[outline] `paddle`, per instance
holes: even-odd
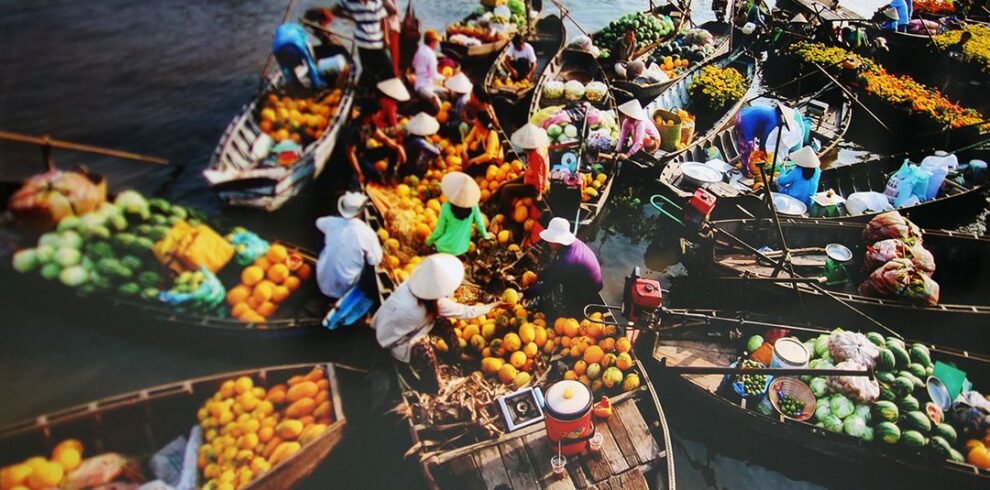
[[[47,135],[36,136],[7,131],[0,131],[0,139],[41,146],[46,166],[50,170],[54,168],[54,161],[49,150],[55,148],[101,155],[124,159],[156,164],[165,165],[170,162],[166,159],[129,152],[105,148],[84,144],[55,139]]]
[[[877,116],[868,108],[850,91],[840,82],[817,63],[812,63],[816,68],[827,77],[854,102],[861,108],[882,127],[888,132],[892,132],[892,130]]]

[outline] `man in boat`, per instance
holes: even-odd
[[[635,54],[638,46],[635,29],[631,26],[628,26],[622,38],[618,39],[614,44],[611,52],[613,69],[617,76],[623,78],[627,78],[626,68],[627,64],[631,61]]]
[[[309,44],[307,34],[303,27],[294,23],[284,23],[277,28],[273,42],[272,51],[281,68],[284,80],[297,82],[300,86],[307,86],[298,77],[295,68],[301,65],[305,67],[309,82],[308,86],[315,90],[322,88],[324,83],[320,75]]]
[[[438,71],[438,62],[436,52],[440,39],[439,35],[434,29],[429,29],[424,33],[423,40],[415,54],[412,61],[412,68],[415,74],[414,92],[422,99],[430,103],[437,113],[441,108],[441,101],[437,94],[438,84],[442,77]]]
[[[531,80],[535,72],[537,61],[535,50],[531,44],[525,41],[521,34],[516,34],[512,40],[508,55],[504,61],[503,67],[509,73],[512,80],[517,81],[525,79]]]
[[[544,128],[528,123],[511,135],[511,143],[525,151],[526,167],[522,182],[505,183],[498,191],[499,195],[500,210],[510,216],[514,199],[531,198],[537,201],[541,200],[550,187],[549,175],[550,169],[548,153],[549,139]]]
[[[399,176],[414,175],[421,177],[430,169],[432,164],[440,154],[440,150],[426,139],[439,130],[439,122],[432,116],[421,111],[406,123],[406,134],[403,144],[407,158],[406,164],[399,168]]]
[[[972,38],[972,32],[964,30],[960,35],[960,40],[947,47],[946,51],[949,58],[958,61],[963,59],[964,50],[966,45]]]
[[[388,54],[389,42],[391,38],[387,13],[381,0],[341,0],[334,10],[334,14],[351,19],[355,24],[354,37],[361,63],[362,71],[363,86],[370,87],[378,82],[395,76],[393,65]]]
[[[580,311],[585,305],[600,302],[598,294],[603,286],[601,267],[594,252],[571,232],[569,223],[565,218],[556,217],[550,220],[548,227],[540,233],[541,239],[547,242],[553,255],[545,269],[541,272],[539,281],[528,289],[525,296],[533,298],[547,294],[559,286],[563,286],[563,298],[565,309],[571,311]]]
[[[392,180],[396,168],[404,164],[406,160],[406,151],[395,136],[398,125],[396,103],[409,100],[409,94],[402,82],[396,78],[377,83],[379,97],[371,97],[363,99],[359,120],[345,126],[339,139],[346,142],[346,154],[356,179],[352,186],[362,185],[370,180],[380,182]]]
[[[796,165],[784,171],[776,181],[776,185],[779,192],[789,195],[802,202],[810,209],[812,196],[817,193],[821,173],[820,166],[820,161],[815,151],[809,146],[804,146],[799,150],[790,154],[788,159]]]
[[[359,217],[368,198],[361,192],[347,192],[338,199],[337,208],[340,216],[325,216],[316,220],[316,227],[325,235],[325,244],[320,253],[316,268],[316,278],[321,292],[330,298],[341,298],[358,283],[366,266],[373,268],[381,262],[383,254],[377,234]]]

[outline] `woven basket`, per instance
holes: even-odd
[[[790,377],[779,377],[771,381],[767,392],[769,400],[778,413],[788,418],[800,421],[806,420],[810,418],[814,415],[816,408],[816,399],[810,388],[798,378]],[[782,412],[779,405],[780,398],[783,394],[804,402],[804,408],[801,414],[797,417],[790,417]]]

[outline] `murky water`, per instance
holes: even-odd
[[[320,244],[311,221],[331,208],[332,176],[309,188],[304,196],[272,216],[241,210],[222,210],[200,175],[225,125],[259,87],[258,75],[268,56],[272,30],[282,16],[286,3],[272,0],[158,1],[111,0],[73,1],[9,0],[0,4],[0,129],[40,134],[169,158],[171,164],[166,168],[61,152],[55,153],[61,166],[84,164],[109,176],[114,188],[132,187],[213,212],[285,239],[313,247]],[[0,400],[0,425],[67,406],[157,384],[229,370],[281,363],[333,360],[364,368],[382,364],[377,348],[366,330],[260,342],[172,335],[165,324],[116,312],[64,303],[41,292],[20,292],[15,278],[0,277],[0,305],[4,306],[0,342]],[[397,400],[382,399],[389,379],[380,375],[344,374],[352,431],[334,457],[303,485],[307,488],[408,486],[419,479],[414,462],[400,459],[409,443],[405,425],[394,418],[378,415]],[[647,207],[649,189],[627,192],[621,187],[615,190],[616,202],[596,231],[594,242],[608,277],[605,294],[608,301],[618,303],[623,278],[636,265],[653,275],[676,263],[677,231]],[[814,488],[817,475],[788,475],[724,455],[719,440],[694,441],[691,434],[692,413],[668,413],[675,428],[678,477],[683,488]],[[626,12],[646,8],[647,1],[627,0],[588,1],[567,0],[573,18],[589,32]],[[41,167],[36,148],[0,142],[0,180],[20,179]],[[474,9],[474,1],[420,0],[415,7],[426,25],[439,28]],[[708,0],[695,3],[695,21],[709,20]],[[858,0],[849,6],[870,12],[880,0]]]

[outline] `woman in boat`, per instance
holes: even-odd
[[[392,78],[379,82],[376,86],[378,90],[378,109],[371,116],[373,122],[378,129],[387,132],[392,132],[398,128],[398,103],[410,100],[410,95],[402,81],[398,78]]]
[[[418,97],[431,104],[437,113],[441,108],[441,102],[437,93],[438,83],[442,78],[438,70],[438,63],[436,50],[439,45],[440,36],[435,30],[429,29],[424,33],[423,40],[415,54],[412,61],[412,68],[415,74],[415,80],[414,89]]]
[[[571,232],[569,223],[565,218],[556,217],[551,219],[547,228],[540,232],[541,239],[547,242],[553,255],[548,265],[541,274],[541,279],[525,293],[526,297],[534,298],[548,293],[558,286],[563,286],[564,306],[571,311],[580,311],[587,305],[601,301],[598,294],[603,286],[601,266],[593,250]]]
[[[432,348],[426,338],[438,318],[472,319],[485,314],[501,303],[469,306],[458,303],[449,298],[461,284],[464,278],[464,266],[458,258],[447,254],[435,254],[426,258],[412,273],[409,279],[398,286],[377,311],[372,321],[378,343],[384,348],[389,350],[397,360],[408,363],[413,356],[431,358]]]
[[[330,298],[341,298],[359,281],[366,266],[374,267],[382,261],[383,253],[377,236],[364,220],[358,218],[367,200],[366,196],[359,192],[347,192],[338,199],[337,208],[340,216],[328,216],[317,219],[316,226],[325,236],[325,244],[320,253],[316,268],[317,283],[322,293]]]
[[[487,240],[493,238],[486,230],[484,218],[478,206],[480,198],[480,188],[471,176],[461,172],[451,172],[444,176],[441,182],[441,190],[447,201],[442,205],[434,232],[426,240],[426,246],[435,248],[437,252],[459,256],[468,251],[471,243],[471,237],[475,226],[479,235]]]
[[[800,114],[784,104],[779,102],[773,106],[761,105],[754,105],[741,109],[736,117],[733,131],[739,151],[739,161],[745,175],[754,176],[759,168],[756,156],[765,157],[768,153],[772,153],[777,147],[777,137],[771,137],[775,129],[783,128],[783,133],[780,137],[781,143],[781,150],[788,151],[794,146],[799,145],[803,142],[804,124]]]
[[[499,136],[490,112],[486,110],[477,111],[470,131],[463,141],[464,147],[464,153],[462,157],[466,163],[465,168],[468,173],[481,175],[489,164],[501,165],[504,157]]]
[[[445,87],[449,92],[453,101],[453,110],[450,112],[448,121],[445,123],[445,127],[451,130],[451,134],[457,134],[462,141],[469,132],[471,125],[469,121],[467,112],[472,98],[473,85],[468,78],[463,72],[459,72],[445,81]]]
[[[618,77],[622,78],[626,78],[626,66],[633,58],[636,52],[638,44],[634,27],[630,25],[627,28],[622,38],[616,40],[612,48],[610,61],[613,66],[613,70]]]
[[[399,176],[414,175],[423,176],[440,153],[440,149],[428,141],[427,137],[434,135],[439,129],[439,124],[435,118],[421,111],[406,124],[406,134],[403,145],[405,150],[407,159],[406,164],[399,169]]]
[[[525,40],[521,34],[516,34],[512,40],[508,55],[504,60],[503,68],[507,71],[513,81],[528,80],[532,79],[538,61],[533,46]]]
[[[358,188],[361,183],[374,182],[385,182],[393,180],[394,170],[406,162],[406,152],[400,142],[391,135],[395,131],[383,127],[382,110],[379,99],[364,100],[360,113],[360,120],[345,126],[339,139],[346,141],[346,154],[357,182],[352,182],[351,188]],[[386,161],[384,169],[377,162]]]
[[[619,111],[624,117],[615,151],[620,154],[620,158],[627,158],[635,154],[642,149],[649,151],[654,151],[659,143],[660,139],[660,134],[653,122],[649,120],[645,111],[637,99],[633,99],[617,107]]]
[[[511,136],[512,143],[525,151],[526,168],[521,182],[507,183],[500,188],[499,207],[503,212],[511,211],[513,200],[523,198],[532,198],[538,201],[542,200],[544,195],[550,188],[549,176],[550,170],[548,153],[549,139],[545,130],[528,122]]]
[[[804,146],[799,150],[790,154],[789,158],[795,165],[781,174],[776,183],[778,191],[805,203],[810,209],[812,196],[817,192],[821,173],[820,166],[820,161],[815,151],[809,146]]]

